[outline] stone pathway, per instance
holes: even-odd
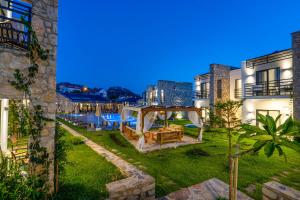
[[[102,156],[108,161],[115,165],[120,171],[128,177],[124,179],[113,182],[106,185],[108,191],[110,195],[108,199],[154,199],[155,193],[155,182],[154,178],[140,170],[134,166],[113,153],[107,150],[101,146],[85,137],[76,131],[66,125],[61,123],[61,127],[66,130],[74,136],[78,136],[84,138],[84,143],[97,153]]]
[[[229,192],[229,185],[216,178],[213,178],[208,180],[190,187],[182,189],[178,191],[171,193],[168,195],[157,200],[214,200],[218,198],[219,197],[224,197],[228,198]],[[251,200],[253,199],[249,197],[245,194],[239,191],[238,192],[238,200]]]

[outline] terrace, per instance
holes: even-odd
[[[260,96],[291,96],[293,91],[293,80],[291,79],[281,79],[283,80],[267,81],[255,83],[250,83],[244,84],[245,97]]]
[[[2,0],[0,3],[0,45],[18,48],[19,49],[28,49],[30,41],[30,31],[27,26],[31,24],[32,15],[32,11],[31,7],[28,3],[24,3],[20,1]]]

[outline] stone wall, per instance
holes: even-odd
[[[58,0],[32,0],[32,26],[36,33],[42,47],[50,51],[50,58],[46,61],[39,61],[38,63],[40,67],[36,82],[32,88],[33,103],[41,105],[46,117],[50,119],[55,119],[56,103],[55,105],[56,97],[56,60],[57,38],[57,24]],[[20,99],[24,96],[14,89],[8,82],[8,80],[13,80],[13,74],[15,69],[19,69],[23,71],[27,69],[30,60],[26,56],[26,51],[5,47],[0,47],[0,98]],[[53,160],[54,152],[54,146],[55,122],[48,122],[45,127],[44,131],[42,133],[41,144],[47,148],[51,160]],[[49,169],[50,173],[49,179],[52,186],[53,186],[54,169],[52,164]]]
[[[219,101],[226,101],[230,99],[230,73],[231,67],[229,66],[224,65],[220,64],[211,64],[210,67],[210,103],[211,107],[217,103]],[[218,80],[221,80],[222,82],[222,89],[221,98],[218,98],[217,93],[217,84]]]
[[[298,191],[292,188],[286,186],[274,181],[272,181],[264,184],[262,189],[263,197],[264,200],[299,200],[300,198],[300,191]]]
[[[292,43],[293,61],[293,83],[294,85],[293,90],[293,94],[294,102],[293,100],[294,108],[294,117],[299,120],[300,120],[300,77],[300,31],[292,33]]]
[[[158,94],[158,101],[161,105],[168,106],[192,106],[193,102],[193,87],[192,83],[182,82],[169,81],[163,80],[159,80],[157,84]],[[161,97],[161,93],[162,89],[164,92],[164,99],[162,102]]]
[[[75,110],[73,103],[67,98],[62,95],[58,93],[56,94],[57,110],[56,112],[59,113],[73,113]]]

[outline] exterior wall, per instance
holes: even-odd
[[[257,99],[245,99],[243,104],[242,113],[242,121],[246,123],[249,122],[254,125],[256,124],[256,110],[279,110],[282,115],[281,120],[281,122],[285,121],[289,116],[292,116],[293,110],[293,102],[291,98],[275,98],[273,99],[267,98],[262,97],[261,99],[255,98]]]
[[[255,83],[256,81],[256,71],[259,71],[267,69],[278,68],[279,66],[280,70],[280,78],[283,79],[289,79],[293,78],[293,62],[292,58],[287,59],[283,60],[256,66],[253,67],[255,68],[247,68],[246,65],[246,61],[242,62],[241,66],[242,70],[242,82],[243,84],[250,83]],[[265,98],[273,98],[275,97],[265,96]]]
[[[195,83],[194,90],[195,88],[195,93],[200,93],[201,91],[201,83],[210,83],[210,76],[205,74],[206,75],[200,75],[195,77]],[[200,98],[195,95],[194,100],[194,106],[198,108],[203,107],[209,108],[209,97],[207,98]],[[210,89],[210,86],[209,87]]]
[[[292,42],[293,60],[293,71],[294,77],[293,81],[294,85],[293,89],[294,107],[294,117],[299,120],[300,120],[300,31],[293,33],[292,34]]]
[[[57,37],[57,16],[58,0],[32,0],[32,10],[33,14],[32,19],[32,26],[36,33],[42,47],[50,51],[50,58],[46,61],[41,61],[38,63],[40,67],[36,82],[33,86],[32,90],[33,102],[42,106],[46,118],[55,119],[56,103],[55,105],[56,97],[56,59]],[[6,98],[11,99],[20,99],[24,96],[14,89],[8,82],[8,80],[13,80],[13,74],[15,69],[19,69],[22,71],[26,70],[30,60],[25,56],[26,52],[23,51],[5,47],[0,47],[0,99]],[[47,148],[50,160],[53,160],[54,156],[54,146],[55,122],[47,122],[41,138],[41,144]],[[52,164],[49,168],[50,176],[49,175],[50,182],[53,186],[54,169]]]
[[[279,110],[282,115],[281,122],[282,122],[288,117],[293,115],[293,101],[292,97],[288,96],[258,96],[246,97],[244,87],[244,85],[248,83],[252,84],[256,84],[256,71],[275,68],[280,68],[280,79],[289,79],[293,78],[293,71],[292,58],[282,60],[278,61],[260,65],[249,68],[246,67],[246,61],[242,62],[241,66],[242,72],[243,96],[245,97],[242,109],[242,118],[243,122],[249,122],[250,119],[254,125],[255,124],[256,114],[256,109],[267,110]],[[295,83],[294,86],[295,89]]]
[[[157,84],[158,94],[158,102],[161,102],[161,105],[168,106],[192,106],[193,99],[192,86],[193,88],[192,83],[182,82],[167,81],[163,80],[159,80]],[[161,99],[161,94],[160,96],[162,89],[164,92],[164,100]]]
[[[232,100],[236,101],[240,100],[239,98],[235,98],[235,80],[237,79],[241,79],[241,69],[237,69],[235,70],[231,70],[230,73],[230,100]]]
[[[210,83],[210,102],[212,108],[218,101],[226,101],[230,99],[230,66],[228,66],[220,64],[211,64],[210,67],[210,78],[211,76]],[[221,98],[218,98],[217,95],[217,82],[218,80],[222,80],[222,93]]]
[[[57,113],[73,113],[74,111],[74,106],[72,102],[67,98],[62,95],[57,93],[56,95],[57,107]]]

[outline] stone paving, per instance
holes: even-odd
[[[97,153],[102,156],[108,161],[115,165],[120,171],[128,177],[124,179],[113,182],[106,185],[107,189],[109,193],[109,199],[147,199],[151,200],[155,198],[155,182],[154,178],[149,175],[138,169],[134,166],[113,153],[109,151],[85,137],[76,131],[69,127],[64,124],[61,124],[62,127],[70,133],[75,136],[79,136],[83,138],[86,145],[88,146]]]
[[[229,193],[229,185],[216,178],[213,178],[208,180],[190,187],[182,189],[178,191],[171,193],[168,195],[164,197],[157,199],[160,200],[214,200],[221,197],[226,198],[228,199]],[[247,196],[247,195],[239,191],[238,192],[238,200],[251,200],[253,199]]]
[[[131,143],[138,151],[143,153],[160,150],[163,149],[172,148],[176,148],[181,146],[194,144],[198,144],[200,143],[198,140],[188,136],[184,135],[182,139],[182,141],[174,142],[170,143],[166,143],[161,145],[155,141],[156,142],[151,142],[145,143],[143,149],[139,149],[138,146],[138,140],[131,140],[127,138],[127,137],[123,135],[123,137]]]

